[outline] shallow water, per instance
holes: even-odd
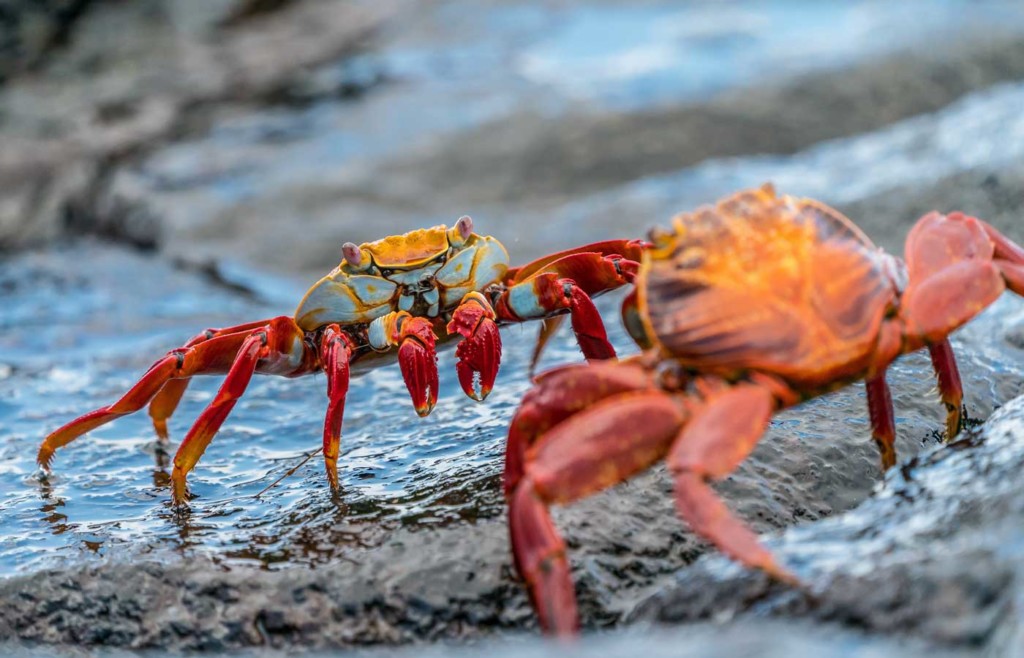
[[[254,496],[319,445],[326,399],[324,377],[317,375],[294,380],[257,376],[189,480],[195,497],[191,513],[179,514],[170,508],[167,469],[156,466],[159,445],[144,411],[96,430],[58,452],[52,475],[44,479],[32,460],[44,434],[83,412],[114,401],[159,355],[209,326],[223,326],[291,311],[218,287],[201,276],[173,269],[165,262],[98,245],[84,244],[67,249],[21,255],[0,266],[0,278],[6,309],[0,351],[0,489],[4,491],[0,514],[0,570],[6,573],[29,570],[83,556],[102,555],[118,544],[144,552],[157,545],[213,554],[227,562],[255,560],[263,564],[315,562],[335,557],[348,541],[360,546],[378,540],[385,528],[408,524],[428,526],[497,515],[501,508],[498,482],[506,423],[527,385],[526,364],[534,335],[531,328],[505,330],[506,356],[494,392],[484,405],[468,400],[459,389],[450,350],[440,354],[441,387],[438,405],[428,419],[420,419],[413,410],[396,365],[384,366],[354,380],[347,400],[341,464],[344,491],[339,501],[332,500],[318,457],[259,499]],[[195,379],[171,423],[172,438],[180,439],[219,386],[219,377]],[[574,346],[562,338],[552,346],[543,363],[580,360]],[[66,272],[68,263],[103,264],[77,274]],[[618,325],[611,324],[612,340],[629,347]]]
[[[155,466],[158,446],[145,412],[124,418],[95,431],[58,452],[53,475],[42,479],[34,463],[35,450],[45,433],[81,413],[114,400],[157,356],[202,329],[288,312],[287,308],[219,286],[201,275],[172,268],[164,261],[84,242],[73,247],[20,255],[0,265],[0,282],[6,308],[0,342],[0,490],[0,570],[9,574],[110,554],[176,551],[184,556],[207,555],[224,564],[255,563],[269,568],[343,559],[348,551],[382,543],[398,527],[415,529],[493,517],[503,513],[499,478],[506,424],[527,386],[526,365],[534,336],[532,327],[504,329],[505,359],[493,395],[482,405],[467,399],[458,388],[451,351],[440,355],[441,390],[438,406],[427,420],[415,416],[396,367],[385,366],[354,380],[347,403],[341,461],[343,493],[333,500],[317,457],[261,497],[255,496],[319,445],[325,394],[321,375],[294,380],[257,376],[189,479],[195,496],[189,513],[170,508],[166,469]],[[814,401],[777,419],[753,475],[738,475],[730,502],[750,518],[792,518],[795,510],[774,510],[781,503],[764,498],[763,487],[808,487],[790,461],[801,458],[801,441],[864,431],[863,394],[859,390]],[[1024,323],[1024,303],[1008,298],[957,336],[970,414],[980,416],[1024,389],[1024,357],[1002,337]],[[941,414],[932,395],[927,359],[915,354],[896,365],[891,374],[904,455],[937,440]],[[857,504],[862,487],[846,468],[824,468],[811,484],[835,511]],[[178,440],[216,390],[219,378],[196,378],[171,423],[172,438]],[[568,331],[561,333],[544,359],[546,365],[582,360]],[[615,298],[601,300],[613,342],[627,353],[631,347],[615,319]],[[294,284],[278,280],[278,293]],[[69,272],[69,263],[90,265]]]

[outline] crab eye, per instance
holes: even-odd
[[[346,242],[342,247],[342,251],[345,261],[354,267],[358,267],[360,265],[362,258],[361,252],[358,246],[350,242]]]
[[[394,271],[393,269],[383,268],[382,267],[379,271],[381,275],[381,276],[386,277],[390,276]]]
[[[468,216],[461,216],[457,222],[456,225],[458,232],[464,240],[468,239],[472,233],[473,229],[473,220]]]

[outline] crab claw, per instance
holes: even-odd
[[[460,305],[453,314],[447,328],[448,334],[459,333],[464,337],[455,351],[458,361],[456,368],[460,384],[467,396],[478,401],[483,401],[491,391],[500,365],[501,349],[501,338],[495,319],[496,315],[488,301],[479,292],[473,292],[466,295]]]
[[[399,365],[417,413],[421,417],[429,415],[436,403],[438,392],[438,376],[436,350],[436,339],[430,322],[424,318],[409,316],[399,323],[397,341],[400,346],[398,352]]]

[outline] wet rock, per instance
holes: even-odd
[[[752,622],[747,617],[809,620],[847,628],[836,635],[822,627],[793,640],[813,643],[818,631],[834,638],[857,631],[918,637],[940,646],[971,648],[1003,646],[1015,636],[1013,608],[1020,595],[1016,579],[1022,560],[1016,536],[1024,510],[1024,494],[1013,476],[1024,461],[1024,400],[1008,403],[982,430],[949,446],[937,447],[893,472],[875,495],[854,511],[789,531],[769,544],[811,586],[811,595],[781,587],[718,556],[710,556],[678,574],[670,587],[642,603],[629,620],[677,623],[713,619],[712,631],[696,630],[687,642],[710,652],[725,642],[751,642],[761,627],[780,628],[776,622]],[[509,579],[504,529],[500,523],[456,526],[441,532],[399,531],[384,545],[343,563],[273,572],[218,564],[207,559],[142,558],[108,562],[81,569],[48,570],[0,582],[0,638],[49,643],[76,643],[189,650],[216,650],[238,646],[329,647],[475,637],[532,625],[521,588]],[[584,615],[596,613],[591,568],[575,569],[584,595]],[[592,546],[573,547],[574,562],[598,559]],[[901,644],[849,639],[859,651],[876,643],[895,651]],[[562,515],[559,523],[579,539],[581,524]]]
[[[908,634],[946,645],[993,649],[1017,647],[1024,641],[1017,612],[1022,597],[1020,575],[1024,560],[1019,528],[1024,527],[1024,489],[1018,476],[1024,464],[1024,398],[1017,398],[995,412],[982,429],[945,447],[930,450],[891,472],[878,492],[855,510],[833,518],[795,528],[768,542],[774,552],[809,586],[806,593],[769,583],[764,577],[741,569],[719,557],[708,557],[679,574],[671,586],[639,605],[630,620],[653,620],[667,624],[711,618],[780,617],[839,623],[871,632]]]

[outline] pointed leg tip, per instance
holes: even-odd
[[[775,580],[785,585],[799,589],[806,589],[806,584],[798,577],[787,569],[776,564],[772,569],[768,571],[769,575]]]
[[[175,466],[171,476],[171,488],[172,506],[179,509],[188,506],[189,493],[184,473],[183,473]]]
[[[338,473],[336,463],[327,458],[325,461],[325,468],[329,486],[332,492],[337,493],[340,489]]]
[[[167,422],[166,420],[161,420],[153,419],[154,430],[160,442],[165,442],[169,441],[169,434]]]
[[[947,412],[945,437],[944,438],[946,443],[953,441],[963,428],[963,424],[964,415],[961,408],[950,407]]]
[[[51,465],[54,455],[54,451],[46,446],[45,445],[40,447],[36,459],[38,466],[48,473],[51,471]]]

